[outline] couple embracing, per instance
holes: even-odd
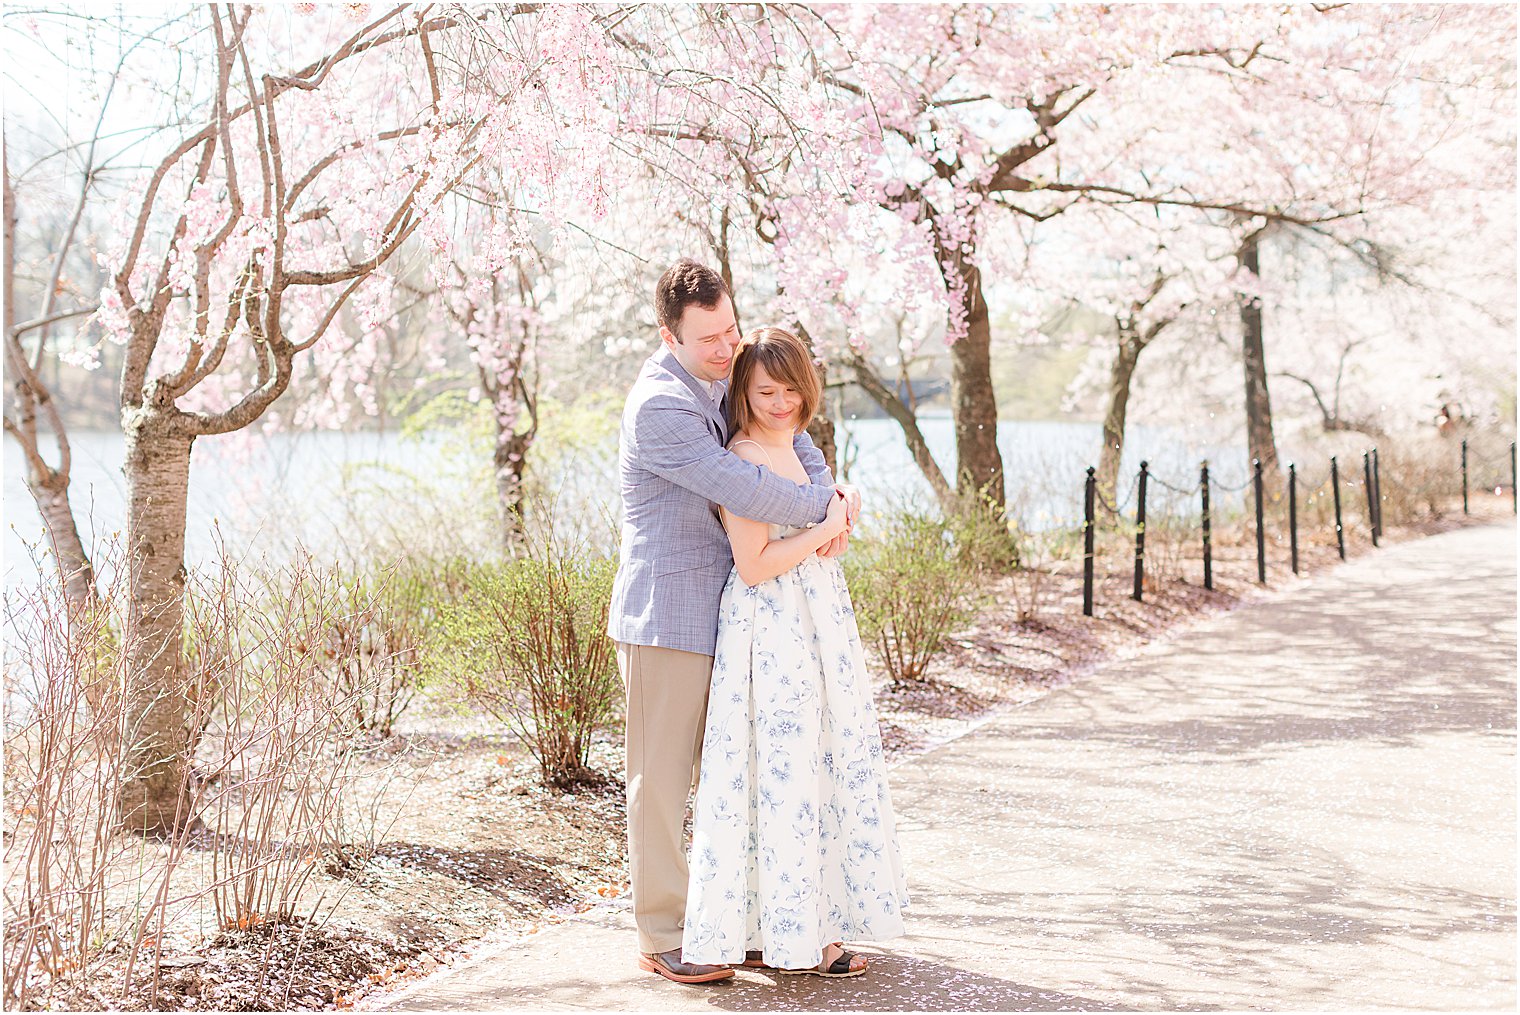
[[[865,973],[865,958],[843,949],[847,941],[879,941],[901,936],[907,900],[878,727],[854,614],[839,561],[861,504],[854,490],[837,484],[805,430],[821,400],[818,378],[805,345],[783,329],[765,327],[740,340],[731,295],[719,274],[685,259],[661,276],[655,300],[662,346],[644,365],[627,400],[620,433],[620,475],[624,522],[609,624],[627,694],[627,793],[630,875],[641,967],[681,983],[701,983],[730,977],[735,964],[833,977]],[[689,854],[682,826],[695,783]]]

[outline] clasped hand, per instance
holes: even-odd
[[[848,548],[849,535],[859,514],[862,500],[858,491],[852,484],[835,484],[836,494],[844,500],[846,512],[846,522],[844,531],[827,543],[816,552],[819,557],[837,557],[843,554]]]

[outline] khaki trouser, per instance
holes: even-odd
[[[648,954],[680,948],[687,893],[688,870],[683,830],[687,803],[698,774],[713,656],[664,648],[618,643],[619,668],[626,690],[627,806],[630,876],[639,950]]]

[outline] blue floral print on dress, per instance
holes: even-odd
[[[749,588],[732,572],[724,589],[693,826],[683,952],[687,962],[739,963],[747,950],[760,950],[768,964],[794,969],[818,964],[828,943],[888,940],[904,933],[902,911],[908,903],[877,722],[853,608],[839,562],[811,555],[790,572]],[[773,525],[772,539],[789,531]]]

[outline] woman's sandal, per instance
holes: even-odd
[[[841,954],[830,964],[825,969],[821,962],[819,966],[799,969],[778,969],[777,972],[789,975],[815,975],[833,978],[855,977],[863,974],[868,970],[868,965],[863,965],[858,968],[851,968],[852,961],[856,958],[856,954],[842,949]]]
[[[769,969],[775,969],[772,965],[764,960],[763,950],[747,950],[741,966],[746,968]],[[842,948],[842,942],[833,942],[831,946]]]

